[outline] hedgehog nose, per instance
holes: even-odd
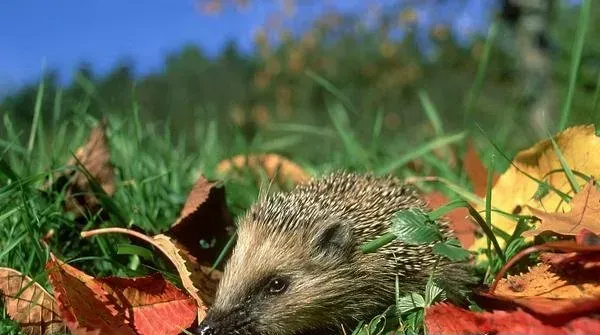
[[[204,324],[202,324],[198,327],[197,332],[197,334],[202,335],[217,335],[216,331],[212,326]]]

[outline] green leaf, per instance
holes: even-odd
[[[395,234],[398,240],[410,244],[425,244],[435,242],[441,240],[442,237],[436,225],[430,221],[426,214],[420,209],[413,208],[413,209],[398,211],[392,222],[391,232]]]
[[[470,255],[469,251],[464,249],[459,245],[457,240],[449,240],[444,242],[439,242],[434,245],[432,249],[433,253],[438,255],[443,256],[453,261],[460,261],[468,259]]]
[[[397,300],[396,310],[402,314],[412,311],[416,309],[423,308],[426,306],[426,302],[425,298],[421,295],[416,293],[411,293],[398,299]]]
[[[426,285],[425,292],[425,297],[424,301],[425,307],[427,306],[431,306],[436,300],[444,291],[443,289],[436,285],[434,281],[430,279],[427,283]]]

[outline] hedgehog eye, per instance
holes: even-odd
[[[289,284],[287,280],[281,277],[273,277],[269,282],[267,286],[267,287],[269,294],[279,294],[283,292],[288,286],[288,284]]]

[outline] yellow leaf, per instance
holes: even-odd
[[[538,199],[533,198],[540,185],[525,175],[526,173],[537,179],[545,182],[564,193],[573,196],[573,192],[550,140],[550,139],[539,142],[530,148],[519,152],[513,160],[513,164],[500,177],[492,190],[492,208],[508,213],[524,215],[532,215],[529,207],[546,212],[567,212],[571,210],[570,205],[562,200],[559,195],[551,190]],[[569,167],[573,170],[588,176],[600,176],[600,156],[596,153],[600,152],[600,139],[595,133],[595,125],[582,125],[567,129],[555,136],[555,140]],[[491,217],[493,226],[511,235],[517,223],[511,218],[492,210]],[[486,247],[487,240],[484,235],[474,243],[471,249],[475,250]],[[587,182],[576,174],[575,178],[578,184],[582,185]],[[478,211],[483,211],[485,206],[478,206]],[[503,240],[499,240],[500,244],[504,245]]]

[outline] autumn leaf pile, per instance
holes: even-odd
[[[179,216],[166,232],[150,236],[136,230],[116,227],[82,231],[81,238],[88,238],[103,234],[124,234],[152,247],[170,263],[179,276],[182,288],[169,281],[159,272],[142,277],[126,278],[112,276],[96,278],[59,259],[51,252],[45,267],[51,288],[51,293],[30,277],[10,268],[0,268],[0,293],[7,315],[21,326],[22,331],[31,335],[60,333],[81,334],[166,334],[181,334],[202,319],[212,302],[221,272],[208,266],[218,255],[214,248],[201,248],[198,241],[202,239],[229,239],[234,231],[233,220],[226,205],[224,188],[200,176],[192,188]],[[79,168],[57,173],[43,185],[41,192],[64,189],[63,209],[77,217],[90,213],[102,215],[102,204],[116,192],[114,167],[110,161],[110,150],[106,136],[107,121],[103,120],[90,134],[87,143],[79,148],[66,165]],[[236,156],[220,163],[216,169],[221,176],[232,175],[243,166],[249,166],[252,171],[285,181],[300,182],[308,175],[291,161],[273,154],[259,154],[248,157]],[[47,240],[53,238],[54,232],[50,231],[41,242],[47,245]]]
[[[476,311],[442,302],[429,307],[425,312],[425,327],[429,334],[596,334],[600,329],[600,227],[600,191],[594,178],[600,174],[600,161],[596,154],[600,148],[600,141],[593,126],[576,126],[568,129],[517,154],[505,172],[492,178],[491,199],[486,199],[486,173],[471,155],[470,170],[466,171],[472,182],[474,191],[482,201],[473,204],[483,216],[487,201],[490,205],[490,223],[497,236],[506,235],[507,239],[497,238],[503,253],[512,255],[497,271],[491,283],[486,283],[473,292],[472,298],[483,311]],[[463,237],[463,246],[479,252],[474,262],[487,263],[497,260],[496,250],[486,247],[489,236],[476,233],[477,238]],[[521,238],[521,244],[511,243]]]
[[[424,326],[428,334],[595,334],[600,330],[600,228],[600,193],[594,177],[600,175],[600,141],[593,126],[576,126],[516,154],[508,169],[501,174],[489,171],[481,161],[473,144],[469,142],[461,158],[449,147],[433,153],[463,169],[470,182],[471,190],[453,188],[460,195],[468,195],[465,199],[470,207],[456,207],[444,213],[453,226],[462,247],[477,255],[471,262],[487,271],[481,285],[471,293],[472,309],[439,301],[424,309]],[[75,334],[181,334],[198,324],[211,306],[221,272],[210,265],[216,258],[227,258],[228,252],[199,246],[198,240],[228,241],[235,233],[234,221],[226,201],[225,188],[217,181],[210,181],[200,174],[178,216],[166,231],[151,236],[138,230],[115,226],[81,231],[81,238],[87,239],[104,234],[120,234],[155,250],[177,273],[180,282],[174,283],[158,272],[142,277],[94,277],[60,259],[49,250],[46,271],[49,287],[45,288],[35,279],[8,268],[0,268],[0,293],[6,314],[17,323],[25,334],[49,334],[64,332]],[[103,122],[91,132],[88,140],[66,164],[78,166],[75,171],[58,173],[42,187],[41,192],[66,187],[63,209],[77,216],[92,212],[102,216],[102,210],[117,188],[105,130],[107,123]],[[222,177],[244,178],[238,171],[244,167],[282,183],[301,183],[311,175],[292,161],[270,152],[238,156],[221,161],[215,170]],[[448,195],[438,189],[424,194],[432,209],[440,210],[449,203]],[[417,184],[445,181],[435,176],[414,176],[407,181]],[[420,161],[414,159],[408,166],[418,174]],[[485,233],[482,224],[489,224],[494,236]],[[53,238],[50,231],[41,244]]]

